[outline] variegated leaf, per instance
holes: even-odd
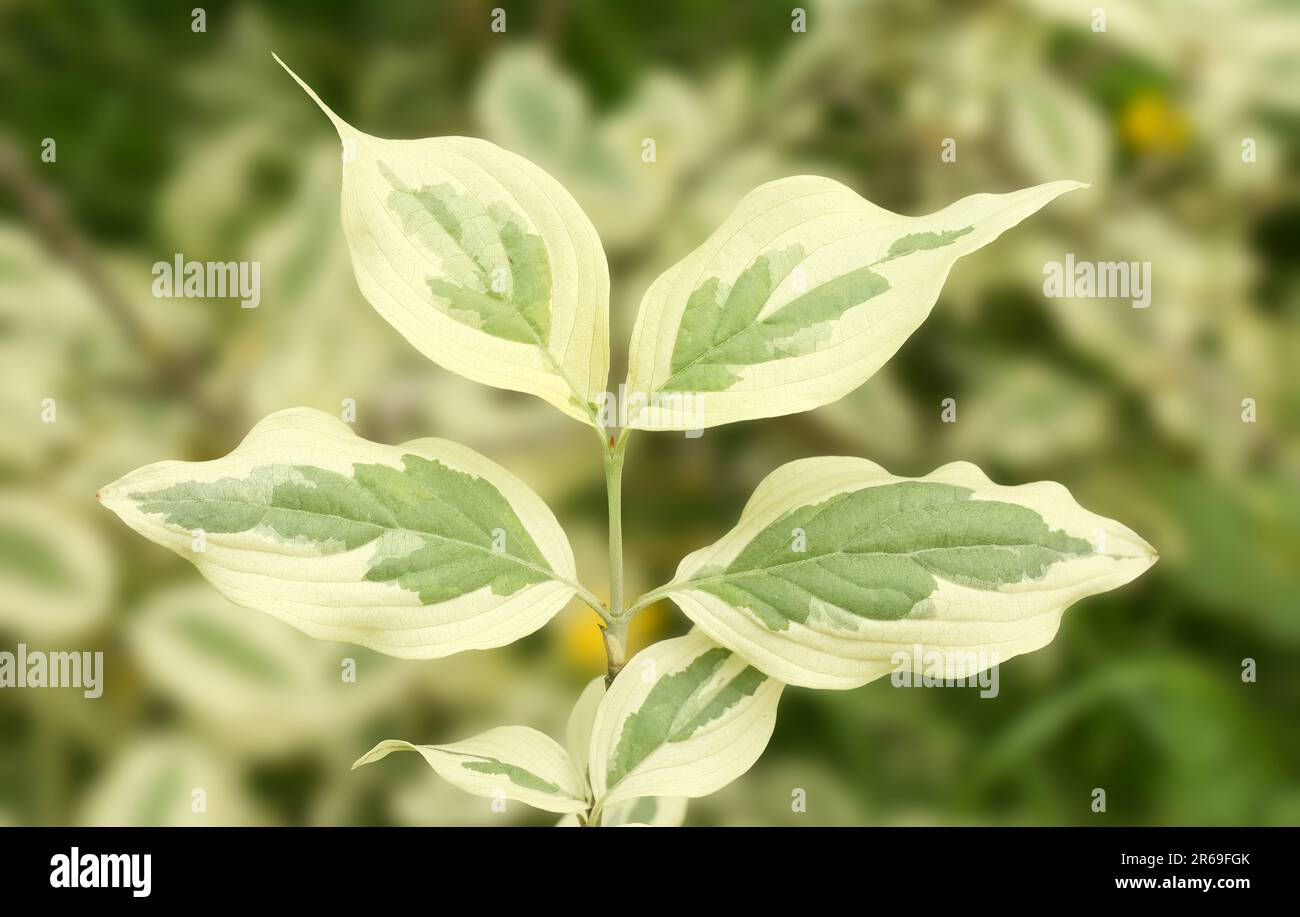
[[[947,677],[961,677],[1049,643],[1065,608],[1081,598],[1118,587],[1137,577],[1157,559],[1154,549],[1125,526],[1082,509],[1059,483],[1042,482],[1013,487],[995,485],[974,465],[954,462],[916,480],[894,476],[870,461],[852,458],[815,458],[788,463],[775,471],[757,487],[735,528],[716,543],[684,558],[672,583],[656,592],[673,598],[702,631],[771,676],[791,684],[821,688],[854,688],[902,666],[921,671],[940,659]]]
[[[629,823],[638,823],[656,826],[680,826],[685,820],[687,802],[686,798],[668,798],[647,796],[628,800],[605,809],[599,819],[602,826],[617,826]],[[566,728],[566,746],[585,783],[589,788],[588,758],[593,726],[599,705],[606,692],[604,676],[598,676],[590,681],[575,704]],[[579,821],[576,815],[565,817],[560,826],[578,825]]]
[[[376,761],[395,751],[413,751],[419,753],[438,774],[459,788],[478,796],[490,797],[497,793],[543,810],[561,813],[584,813],[589,807],[586,788],[571,759],[562,746],[537,730],[521,726],[507,726],[490,730],[476,737],[448,745],[421,746],[398,740],[383,741],[355,762],[354,768]]]
[[[619,674],[597,708],[589,749],[589,770],[595,803],[594,819],[618,803],[644,796],[699,797],[716,791],[747,771],[762,753],[772,733],[783,686],[695,630],[689,635],[656,643],[634,656]]]
[[[643,796],[616,803],[604,810],[601,817],[601,827],[627,826],[680,827],[685,821],[689,800],[682,797]]]
[[[364,134],[335,115],[304,82],[289,71],[335,125],[343,144],[343,223],[360,289],[377,311],[427,357],[445,368],[481,383],[537,395],[571,416],[595,425],[595,403],[606,388],[608,371],[608,275],[605,256],[595,229],[572,197],[558,182],[531,162],[483,140],[461,137],[391,140]]]
[[[600,818],[600,827],[637,826],[660,827],[679,827],[684,825],[689,799],[677,797],[653,797],[647,796],[627,800],[615,804],[603,812]],[[580,827],[584,824],[577,814],[567,814],[556,823],[556,827]]]
[[[576,591],[573,553],[553,514],[533,491],[506,471],[468,448],[443,440],[422,439],[391,447],[364,441],[339,419],[312,409],[291,409],[267,416],[227,457],[207,462],[163,462],[138,469],[100,491],[100,500],[139,533],[187,558],[231,601],[272,614],[317,638],[350,642],[406,658],[435,658],[466,650],[504,645],[541,627],[569,601]]]
[[[588,757],[592,728],[598,707],[605,694],[605,676],[598,676],[590,681],[580,695],[571,712],[566,729],[566,747],[585,784],[589,786],[590,780],[588,773]]]
[[[927,316],[952,265],[959,257],[982,247],[1060,195],[1083,185],[1063,180],[1003,195],[976,194],[925,217],[909,218],[878,208],[838,182],[817,176],[798,176],[765,184],[752,191],[704,244],[661,275],[644,295],[632,339],[627,386],[628,426],[644,429],[693,429],[808,410],[838,399],[863,383],[894,353]]]

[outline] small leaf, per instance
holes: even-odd
[[[427,357],[449,370],[488,385],[537,395],[579,420],[596,425],[592,403],[606,390],[608,370],[608,275],[605,256],[593,225],[559,182],[532,163],[483,140],[460,137],[389,141],[360,132],[335,115],[303,81],[289,71],[332,121],[343,142],[343,222],[359,287],[375,309]]]
[[[457,787],[478,796],[491,797],[498,793],[537,808],[560,813],[584,813],[589,806],[585,787],[570,757],[558,743],[536,730],[521,726],[498,727],[468,740],[447,745],[421,746],[398,740],[388,740],[380,743],[354,763],[354,768],[379,760],[394,751],[416,751],[441,776]]]
[[[266,417],[228,457],[207,462],[162,462],[139,469],[101,490],[100,500],[139,533],[190,560],[230,601],[267,612],[320,639],[347,641],[405,658],[435,658],[466,650],[504,645],[538,629],[565,605],[575,592],[573,553],[555,518],[536,494],[499,466],[467,448],[444,440],[420,439],[394,447],[369,443],[333,416],[309,409],[290,409]]]
[[[657,643],[635,655],[617,677],[597,709],[588,758],[595,804],[593,817],[619,802],[646,796],[699,797],[716,791],[747,771],[760,756],[771,735],[783,686],[697,632]]]
[[[874,206],[843,185],[826,178],[801,175],[766,184],[749,193],[708,241],[657,278],[644,296],[633,335],[627,384],[630,427],[645,429],[691,429],[812,409],[840,398],[869,378],[926,318],[954,261],[990,242],[1059,195],[1083,185],[1064,180],[1005,195],[981,194],[967,197],[932,215],[909,219]]]
[[[850,689],[905,665],[919,672],[941,659],[945,673],[968,674],[1051,642],[1065,608],[1079,599],[1127,584],[1156,561],[1154,549],[1126,527],[1080,508],[1060,484],[1043,482],[1015,487],[996,486],[976,466],[955,462],[917,480],[893,476],[867,460],[848,458],[815,458],[790,463],[774,471],[755,491],[735,528],[715,544],[687,556],[663,593],[673,598],[702,631],[776,679],[808,687]]]

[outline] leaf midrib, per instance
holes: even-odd
[[[863,557],[911,557],[936,551],[955,550],[966,548],[1009,548],[1038,547],[1052,551],[1062,557],[1087,555],[1067,555],[1059,550],[1035,543],[1012,543],[1008,544],[989,544],[967,545],[945,548],[927,548],[914,551],[872,551],[860,552],[841,550],[823,552],[799,559],[745,571],[727,571],[707,577],[685,581],[682,586],[693,586],[725,579],[751,575],[765,574],[777,570],[834,557],[844,556]],[[948,577],[935,573],[927,568],[927,572],[939,579],[952,583]]]
[[[730,652],[727,658],[723,658],[702,682],[696,686],[677,708],[662,741],[657,744],[637,763],[625,771],[619,779],[607,787],[607,791],[620,784],[638,772],[645,763],[657,752],[674,741],[671,737],[683,724],[682,714],[685,709],[702,694],[713,677],[726,663],[730,657]],[[616,753],[618,745],[621,741],[622,733],[631,717],[642,710],[647,697],[642,700],[642,705],[622,720],[619,725],[619,738],[611,750],[611,754]],[[696,655],[671,674],[676,674],[684,670],[700,656]]]
[[[529,330],[533,338],[533,345],[542,352],[554,373],[561,379],[568,388],[572,397],[586,412],[593,426],[598,430],[603,430],[599,423],[596,413],[590,408],[585,399],[588,393],[580,393],[566,370],[559,362],[550,350],[548,345],[543,343],[531,323],[518,311],[512,296],[510,304],[516,315],[523,319],[523,323]],[[383,212],[394,227],[405,236],[400,226],[396,225],[393,214],[376,192],[367,177],[366,183],[367,189],[373,198],[380,203],[379,210]],[[463,241],[457,240],[448,234],[453,241],[465,256],[481,271],[477,261],[464,246]],[[553,281],[551,295],[548,304],[553,320],[556,301]],[[441,270],[440,266],[429,260],[426,254],[422,256],[433,268]],[[547,256],[549,262],[550,250],[547,246]],[[498,230],[498,241],[501,236]],[[512,264],[512,280],[513,278],[513,262]],[[430,295],[435,295],[430,289]],[[438,221],[430,215],[431,219]],[[417,289],[416,295],[420,296]],[[412,286],[408,281],[408,286]]]
[[[720,660],[718,664],[700,684],[692,691],[675,712],[663,743],[657,746],[656,750],[675,741],[671,738],[687,721],[683,716],[683,712],[699,698],[703,696],[706,689],[717,674],[727,663],[731,657],[730,655]],[[721,686],[724,687],[731,682],[727,681]]]
[[[507,774],[497,775],[504,777],[507,782],[517,787],[550,796],[554,796],[565,799],[576,799],[561,786],[552,782],[539,774],[534,770],[524,766],[489,755],[453,750],[443,746],[429,746],[441,753],[460,758],[476,759],[475,763],[485,763],[496,764],[506,767],[513,767],[527,774],[538,781],[554,788],[554,792],[547,790],[540,790],[517,783]]]
[[[667,377],[654,391],[661,392],[675,379],[697,365],[701,364],[706,356],[721,348],[745,332],[762,323],[766,319],[756,319],[727,337],[721,341],[715,342],[698,356]],[[870,270],[892,259],[888,258],[883,258],[864,266],[864,269]],[[758,365],[756,364],[741,364],[725,362],[710,362],[703,365],[719,365],[723,366],[742,365]],[[845,314],[852,309],[857,308],[865,304],[868,300],[862,302],[854,305],[845,310]],[[781,359],[790,359],[791,357],[776,357],[771,360],[761,362],[774,362]],[[680,322],[678,328],[678,333],[680,333]],[[767,306],[767,301],[765,301],[763,306]],[[674,340],[674,349],[676,346],[676,340]],[[885,278],[887,283],[889,278]],[[760,307],[760,314],[762,310]]]
[[[384,525],[316,511],[284,507],[266,506],[263,511],[273,510],[299,514],[316,518],[338,520],[354,524],[370,525],[376,528],[397,533],[406,533],[421,537],[438,539],[444,542],[460,545],[496,557],[502,557],[541,574],[546,578],[577,589],[577,585],[548,568],[541,567],[506,551],[496,552],[486,547],[452,537],[399,525]],[[250,503],[232,500],[175,499],[158,502],[181,504],[213,504],[246,507]],[[366,544],[373,544],[374,538]],[[234,533],[215,533],[220,534],[238,534]]]

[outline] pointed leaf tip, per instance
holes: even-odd
[[[809,410],[845,396],[878,370],[926,319],[955,260],[990,243],[1059,196],[1087,185],[1069,180],[1050,182],[1006,194],[975,193],[926,216],[906,217],[877,207],[834,179],[805,175],[766,183],[748,194],[709,239],[653,282],[643,298],[633,334],[626,390],[638,406],[625,425],[647,430],[688,430]]]
[[[608,386],[609,349],[608,332],[609,283],[607,263],[596,230],[571,194],[537,165],[483,140],[456,136],[395,141],[367,134],[341,120],[278,56],[274,57],[333,122],[343,143],[342,218],[358,284],[369,303],[424,355],[445,368],[475,381],[539,396],[576,420],[598,428],[596,403]]]
[[[332,121],[341,138],[350,133],[354,135],[360,133],[335,113],[306,82],[293,71],[276,53],[272,51],[272,57],[298,84],[326,115]]]

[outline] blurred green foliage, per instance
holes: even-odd
[[[328,124],[270,58],[275,49],[349,121],[378,136],[482,135],[535,160],[572,189],[600,230],[610,256],[615,385],[640,294],[655,275],[700,241],[753,185],[792,173],[827,173],[889,209],[925,213],[964,195],[1071,177],[1096,183],[957,265],[931,318],[881,373],[844,401],[810,414],[710,430],[701,439],[643,433],[632,441],[624,506],[631,592],[664,582],[681,556],[730,528],[751,488],[781,461],[818,454],[861,454],[907,475],[966,458],[1003,483],[1059,479],[1089,508],[1128,523],[1161,549],[1162,561],[1137,583],[1071,610],[1052,646],[1004,666],[998,698],[982,701],[975,690],[896,689],[883,680],[850,692],[787,691],[771,747],[750,775],[689,809],[690,824],[1300,823],[1300,262],[1300,9],[1288,2],[1133,0],[1106,3],[1107,31],[1092,31],[1092,4],[1036,0],[807,3],[808,32],[792,33],[789,3],[507,3],[508,32],[489,31],[492,3],[206,3],[206,32],[191,31],[191,4],[0,3],[0,142],[13,152],[0,173],[0,645],[104,650],[107,688],[97,701],[63,689],[0,693],[0,823],[546,823],[519,805],[502,815],[438,782],[415,757],[352,773],[347,765],[378,738],[449,741],[494,725],[522,722],[558,735],[581,685],[602,667],[593,617],[576,606],[520,645],[422,664],[323,643],[224,601],[180,560],[134,536],[95,505],[95,488],[151,460],[224,455],[262,414],[299,403],[332,411],[355,397],[360,434],[390,443],[425,434],[458,439],[508,466],[543,494],[571,535],[586,584],[604,590],[604,502],[599,460],[583,428],[524,396],[479,388],[425,362],[371,311],[356,290],[338,222],[338,145]],[[152,298],[149,267],[178,252],[193,260],[261,260],[263,304]],[[1080,259],[1152,261],[1154,304],[1043,297],[1042,264],[1070,252]],[[682,616],[658,606],[638,620],[634,641],[684,630]],[[36,188],[66,208],[42,222],[23,201]],[[940,399],[957,399],[958,422],[940,423]],[[640,140],[656,137],[657,162],[641,163]],[[1090,811],[1093,788],[1107,789],[1107,813]],[[943,138],[957,140],[957,162],[940,161]],[[1257,141],[1257,162],[1240,161],[1244,137]],[[338,678],[346,658],[357,662],[357,684]],[[791,812],[794,789],[807,790],[807,813]],[[1256,660],[1258,682],[1242,682],[1243,659]],[[57,161],[41,162],[43,139],[57,141]],[[1257,421],[1242,422],[1243,398],[1255,399]],[[205,790],[206,812],[193,812],[193,788]]]

